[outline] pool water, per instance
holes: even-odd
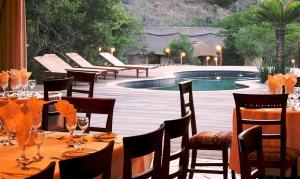
[[[178,83],[182,81],[191,80],[193,81],[193,91],[209,91],[228,90],[232,90],[236,89],[247,88],[248,86],[236,84],[237,81],[244,80],[255,80],[259,79],[257,72],[237,71],[189,71],[187,72],[179,72],[175,73],[176,78],[153,79],[153,80],[132,81],[128,82],[120,83],[118,85],[123,87],[139,89],[165,90],[170,91],[178,91],[179,89]]]
[[[237,84],[234,82],[241,80],[248,80],[244,78],[233,78],[225,77],[220,79],[212,78],[194,78],[184,79],[186,78],[177,79],[175,84],[171,86],[163,87],[155,87],[150,89],[161,90],[165,90],[178,91],[179,89],[178,83],[182,81],[191,80],[192,80],[193,84],[193,90],[196,91],[210,91],[223,90],[227,90],[238,89],[248,87],[244,85]]]

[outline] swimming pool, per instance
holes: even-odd
[[[146,89],[161,90],[178,91],[178,83],[182,81],[189,80],[193,80],[193,91],[209,91],[226,90],[239,89],[248,87],[248,86],[237,84],[236,81],[247,80],[254,80],[258,79],[258,73],[245,71],[189,71],[187,72],[178,72],[174,74],[176,78],[170,78],[151,80],[134,81],[130,82],[119,83],[118,85],[124,87],[141,89],[145,88]]]

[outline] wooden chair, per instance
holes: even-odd
[[[78,89],[74,89],[74,87],[68,90],[67,92],[67,96],[72,96],[73,91],[74,92],[88,94],[88,97],[93,97],[94,88],[94,84],[96,77],[96,73],[90,72],[71,71],[67,71],[67,75],[68,77],[72,77],[74,78],[74,82],[87,82],[89,84],[89,88],[88,90]]]
[[[286,146],[286,106],[288,94],[277,94],[273,95],[265,94],[240,94],[234,93],[233,95],[235,100],[236,110],[236,121],[237,134],[240,134],[243,130],[243,124],[252,125],[271,126],[280,129],[280,132],[268,133],[262,133],[262,140],[278,140],[281,146],[263,146],[264,163],[264,168],[280,168],[280,177],[281,179],[285,178],[285,174],[286,170],[292,167],[292,178],[297,178],[297,159],[299,154],[299,150],[288,148]],[[247,119],[242,116],[241,108],[249,108],[254,109],[269,108],[271,109],[278,108],[281,110],[279,119],[262,119],[256,120],[252,119]],[[256,156],[254,156],[253,159],[254,161]]]
[[[66,100],[73,104],[78,113],[86,113],[86,115],[90,120],[93,113],[94,114],[106,114],[107,116],[106,123],[105,127],[92,127],[91,128],[90,123],[87,132],[89,131],[108,132],[112,132],[113,111],[114,109],[115,99],[103,98],[96,98],[76,97],[63,97],[62,99]],[[88,121],[91,122],[91,120]]]
[[[190,172],[189,179],[193,178],[194,172],[203,173],[223,174],[223,179],[227,179],[228,167],[228,149],[231,143],[232,133],[224,131],[204,131],[197,133],[197,129],[194,106],[192,90],[192,81],[190,80],[179,83],[180,96],[181,108],[181,116],[185,116],[189,110],[191,113],[191,126],[192,136],[189,140],[188,144],[188,148],[192,150],[191,166],[188,170],[189,174]],[[222,163],[196,163],[197,154],[197,150],[217,150],[222,151],[222,159],[223,159]],[[223,171],[217,170],[212,170],[196,169],[196,166],[223,166]],[[188,97],[186,102],[185,95],[186,93]]]
[[[54,173],[56,162],[54,161],[52,161],[45,169],[36,174],[26,178],[27,179],[53,179]]]
[[[102,175],[102,179],[110,179],[111,177],[111,166],[112,156],[114,145],[114,141],[111,141],[105,148],[99,151],[83,156],[59,161],[60,177],[61,179],[82,178],[91,178],[91,179],[96,177]]]
[[[300,87],[300,77],[297,77],[297,84],[296,82],[295,87]]]
[[[59,115],[58,111],[53,110],[49,110],[49,107],[52,107],[53,109],[53,105],[58,101],[56,100],[50,101],[49,98],[49,92],[55,91],[68,90],[72,90],[73,77],[69,78],[61,79],[57,79],[45,80],[44,83],[44,100],[49,102],[43,106],[42,123],[42,129],[44,130],[48,130],[48,125],[49,117],[54,116],[59,116]]]
[[[250,128],[243,131],[243,132],[239,134],[238,138],[239,150],[240,162],[241,174],[241,178],[246,179],[254,179],[258,178],[265,179],[265,169],[263,163],[263,158],[262,137],[262,127],[260,126],[255,126]],[[254,161],[249,159],[249,155],[253,155],[256,151],[257,159],[258,160]],[[253,170],[252,171],[254,165],[255,169],[253,173]]]
[[[173,178],[178,177],[178,179],[185,179],[187,174],[188,162],[188,153],[187,146],[188,136],[188,132],[189,124],[191,116],[191,113],[188,113],[186,116],[179,119],[166,121],[164,122],[165,126],[164,143],[163,153],[162,168],[163,178],[167,179],[168,178]],[[171,154],[171,139],[174,139],[179,137],[183,137],[181,139],[181,146],[180,150],[176,152]],[[179,158],[179,165],[178,170],[170,174],[170,162],[175,160]]]
[[[152,132],[145,134],[136,136],[126,137],[123,138],[124,153],[123,174],[123,179],[129,179],[133,178],[138,179],[145,179],[149,178],[158,179],[163,178],[160,176],[161,166],[162,145],[162,141],[164,129],[164,125],[161,125],[160,128]],[[154,153],[154,157],[153,164],[152,168],[136,176],[132,176],[132,161],[130,161],[134,158],[141,157],[152,153]]]

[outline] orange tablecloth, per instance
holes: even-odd
[[[56,161],[51,159],[48,157],[53,156],[65,159],[63,152],[74,149],[73,147],[68,147],[66,142],[69,138],[68,133],[60,132],[56,132],[48,135],[41,147],[41,153],[44,157],[43,161],[31,163],[28,167],[31,169],[27,170],[21,170],[16,162],[16,158],[20,155],[21,149],[18,145],[12,146],[0,146],[0,163],[1,161],[0,170],[0,178],[24,178],[34,174],[45,168],[51,161]],[[112,160],[112,178],[117,179],[122,178],[123,166],[123,144],[119,142],[122,141],[122,137],[117,137],[116,141],[120,141],[117,143],[115,143]],[[133,161],[133,173],[139,173],[143,171],[147,168],[149,168],[152,158],[151,156],[144,157],[138,158]],[[93,139],[91,135],[86,136],[86,138],[89,141],[84,144],[81,147],[91,148],[99,150],[105,147],[109,143],[105,142],[97,142]],[[31,158],[36,154],[36,146],[27,146],[26,149],[26,157]],[[55,171],[55,178],[59,178],[59,166],[57,160]],[[59,140],[55,138],[58,136],[62,136],[63,135],[67,136],[63,140]],[[5,136],[1,136],[2,139]]]
[[[295,148],[296,149],[300,150],[300,142],[299,138],[300,134],[300,112],[296,111],[292,111],[291,109],[287,109],[286,119],[287,135],[287,147]],[[277,109],[268,110],[266,109],[261,109],[257,110],[251,109],[242,109],[242,114],[243,118],[254,119],[279,119],[280,117],[280,111]],[[233,109],[233,128],[232,126],[233,131],[231,148],[230,155],[230,168],[234,170],[235,170],[238,174],[240,170],[239,163],[239,159],[238,146],[237,139],[236,118],[235,109]],[[279,128],[275,128],[274,126],[264,126],[263,128],[263,132],[275,132],[279,131]],[[271,143],[271,139],[268,143],[269,144],[275,145],[279,145],[278,143],[272,142]],[[250,127],[248,126],[244,126],[244,128]]]

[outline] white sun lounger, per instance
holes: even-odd
[[[42,65],[48,70],[47,72],[55,74],[67,74],[67,71],[77,71],[90,72],[94,72],[98,75],[103,75],[105,79],[107,71],[106,70],[96,69],[77,68],[74,68],[67,63],[55,54],[46,54],[42,56],[37,56],[33,58],[40,63]]]
[[[109,53],[107,52],[101,52],[100,55],[114,66],[117,67],[126,68],[128,70],[134,69],[136,70],[136,74],[138,78],[139,76],[139,72],[140,70],[144,70],[146,71],[146,75],[148,78],[148,70],[151,69],[155,68],[158,66],[141,65],[127,65],[125,64],[121,61]]]
[[[98,69],[107,70],[109,72],[113,72],[115,77],[116,79],[117,77],[118,72],[125,69],[125,68],[116,67],[110,66],[103,66],[93,65],[83,58],[83,57],[76,53],[66,53],[67,56],[76,63],[82,68],[94,69]]]

